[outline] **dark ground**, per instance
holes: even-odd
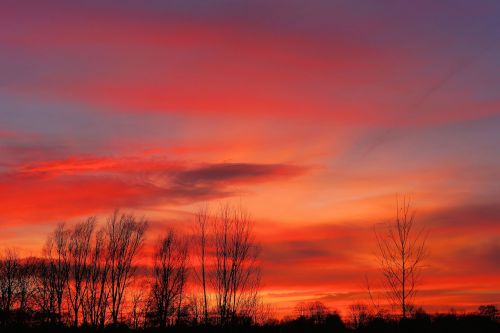
[[[46,333],[63,333],[78,332],[82,333],[93,332],[118,333],[157,333],[161,332],[184,333],[213,333],[217,332],[240,333],[295,333],[320,332],[345,333],[349,332],[370,333],[407,333],[420,332],[443,333],[458,333],[462,332],[473,333],[500,333],[500,322],[498,317],[490,317],[473,314],[461,315],[450,314],[436,315],[421,314],[405,320],[395,320],[382,317],[375,317],[365,318],[357,327],[344,323],[338,315],[330,314],[318,321],[307,318],[299,318],[287,321],[275,322],[264,325],[241,325],[228,327],[181,325],[173,326],[161,329],[157,328],[149,328],[134,330],[125,325],[111,326],[98,330],[87,327],[74,328],[63,326],[32,324],[11,324],[0,328],[0,332]]]

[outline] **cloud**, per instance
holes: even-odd
[[[28,139],[26,138],[19,140],[15,140],[13,141],[0,139],[0,163],[4,163],[14,167],[22,163],[27,163],[35,161],[43,162],[45,160],[52,158],[57,158],[62,157],[67,148],[62,144],[43,142],[36,142],[38,138],[32,137]]]
[[[247,163],[223,163],[219,164],[211,164],[180,172],[175,175],[175,182],[182,185],[197,184],[231,183],[246,182],[259,182],[292,177],[302,174],[305,170],[305,168],[292,165],[282,164],[269,164]]]
[[[445,209],[443,209],[430,213],[425,219],[425,223],[430,227],[446,232],[457,232],[467,230],[478,232],[488,232],[495,227],[500,227],[498,222],[500,221],[500,205],[497,201],[486,202],[476,203],[466,203]]]
[[[115,6],[92,2],[85,5],[69,5],[56,1],[42,6],[32,1],[30,8],[12,4],[1,18],[9,28],[1,35],[13,55],[4,60],[8,69],[15,65],[18,72],[23,72],[22,79],[8,85],[9,92],[46,100],[68,100],[108,110],[142,113],[163,113],[257,117],[276,115],[301,119],[330,119],[342,124],[397,125],[408,120],[407,111],[440,79],[449,72],[448,65],[468,59],[471,47],[456,54],[442,47],[441,39],[449,40],[447,32],[436,29],[430,36],[417,33],[422,29],[414,16],[426,16],[428,4],[411,13],[403,10],[411,19],[402,20],[400,15],[387,15],[383,26],[373,17],[403,9],[375,6],[363,14],[349,6],[335,6],[326,2],[305,7],[314,15],[302,15],[302,6],[275,3],[250,5],[220,4],[217,11],[192,5],[167,5]],[[446,122],[453,118],[468,119],[495,113],[496,109],[480,98],[471,98],[464,114],[450,114],[465,103],[453,93],[439,91],[444,95],[435,97],[430,108],[445,112],[431,112],[411,122],[431,124],[437,121]],[[471,89],[479,93],[488,87],[481,78],[461,78]],[[486,41],[464,35],[470,43],[486,43],[491,31],[485,31]],[[451,20],[457,30],[462,27],[455,23],[463,18],[455,13]],[[474,11],[471,24],[476,23],[480,14]],[[51,20],[44,20],[41,14],[50,11]],[[12,59],[23,59],[21,64],[12,64]],[[357,29],[352,29],[352,19],[356,24]],[[25,62],[34,68],[25,69]],[[434,49],[442,51],[429,54]]]
[[[250,186],[257,182],[269,182],[285,180],[305,172],[305,168],[287,164],[261,164],[241,163],[205,164],[201,166],[186,162],[172,161],[161,158],[144,156],[107,158],[91,157],[86,158],[76,157],[60,160],[50,160],[17,165],[0,175],[0,198],[3,203],[0,215],[6,218],[13,218],[27,222],[36,220],[38,214],[45,220],[89,214],[119,207],[135,208],[185,204],[240,195],[246,186]]]
[[[355,293],[366,291],[365,274],[369,275],[375,289],[379,289],[381,277],[376,260],[377,247],[373,232],[373,224],[356,222],[314,223],[309,221],[301,223],[292,228],[270,222],[264,223],[259,234],[262,245],[263,271],[263,282],[267,289],[278,293],[278,290],[299,290],[320,291],[326,293],[334,293],[348,291]],[[484,205],[462,204],[431,211],[417,213],[416,227],[426,226],[430,229],[427,241],[428,249],[419,290],[426,291],[419,300],[422,304],[433,304],[432,309],[454,306],[453,302],[461,299],[475,305],[479,299],[492,301],[499,273],[499,242],[493,227],[500,220],[499,203],[493,203]],[[440,299],[441,290],[455,289],[455,296]],[[326,301],[332,302],[343,301],[343,297],[336,296]],[[490,297],[483,296],[486,292]]]
[[[500,237],[493,235],[489,235],[479,238],[475,243],[461,243],[457,244],[452,248],[447,250],[445,254],[440,254],[433,262],[440,274],[444,274],[452,272],[454,275],[462,277],[483,276],[487,279],[494,278],[500,276]],[[452,237],[455,235],[449,235]]]

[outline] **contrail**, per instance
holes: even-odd
[[[447,73],[422,94],[422,96],[413,103],[408,110],[409,117],[406,117],[405,120],[411,119],[415,119],[423,113],[416,113],[424,104],[428,98],[446,85],[449,81],[474,63],[486,53],[488,52],[492,45],[488,45],[479,52],[478,53],[459,62]],[[384,130],[367,145],[366,149],[360,154],[359,159],[363,158],[378,147],[383,144],[394,131],[394,128],[389,128]]]

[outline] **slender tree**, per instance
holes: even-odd
[[[18,256],[15,250],[11,249],[7,249],[0,260],[0,310],[3,315],[3,325],[7,325],[14,307],[18,290],[18,279],[21,268]]]
[[[103,327],[106,319],[106,309],[108,305],[108,289],[106,288],[108,279],[109,265],[105,251],[107,246],[107,241],[104,230],[100,229],[95,235],[93,241],[88,268],[88,272],[87,291],[85,297],[84,307],[87,320],[93,328]]]
[[[207,254],[207,233],[208,223],[210,218],[207,207],[199,209],[196,215],[196,223],[198,235],[199,244],[199,248],[201,276],[201,281],[203,293],[203,315],[204,325],[208,324],[208,310],[207,287],[206,260]]]
[[[47,265],[47,280],[50,296],[55,298],[55,311],[54,316],[60,324],[62,322],[63,314],[63,304],[67,283],[69,276],[69,257],[68,252],[69,232],[65,227],[65,223],[60,223],[56,228],[52,234],[50,234],[44,247],[43,252]]]
[[[53,287],[54,274],[51,269],[51,265],[46,259],[41,259],[36,262],[33,275],[34,279],[34,288],[33,299],[36,307],[42,316],[43,323],[51,322],[54,323],[56,311],[56,296]]]
[[[212,283],[215,294],[217,314],[221,325],[226,326],[241,316],[252,316],[257,306],[257,294],[260,281],[260,271],[258,265],[258,247],[254,241],[251,221],[247,213],[239,207],[233,207],[229,205],[221,206],[219,213],[214,222],[215,256],[215,266],[213,270]]]
[[[91,241],[95,225],[95,217],[90,217],[85,221],[77,224],[71,232],[68,244],[69,266],[69,277],[67,281],[68,298],[71,309],[71,313],[73,318],[73,326],[78,327],[81,309],[84,304],[85,297],[87,290],[87,285],[90,261]]]
[[[176,311],[178,319],[182,303],[182,297],[186,280],[187,250],[187,246],[176,237],[173,231],[169,231],[163,238],[158,241],[158,245],[154,257],[153,282],[151,292],[151,311],[158,325],[162,328],[167,327]]]
[[[48,237],[42,252],[44,260],[44,266],[39,268],[44,272],[40,272],[39,281],[43,286],[39,284],[37,288],[48,288],[45,291],[50,300],[43,300],[39,299],[37,303],[44,302],[50,311],[49,315],[52,322],[56,321],[62,324],[63,314],[63,308],[69,274],[69,262],[68,245],[70,233],[66,228],[64,223],[60,223]]]
[[[131,309],[130,317],[131,327],[137,331],[139,327],[141,322],[141,318],[144,319],[143,317],[145,305],[144,307],[144,298],[143,294],[144,292],[143,290],[139,290],[135,292],[134,292],[132,296]]]
[[[135,216],[128,214],[120,214],[116,210],[113,215],[108,219],[105,231],[108,239],[108,247],[106,252],[109,265],[109,291],[111,319],[113,324],[118,324],[120,312],[125,295],[125,291],[129,281],[134,274],[136,269],[134,264],[134,260],[144,240],[144,235],[147,228],[147,220],[138,220]]]
[[[16,299],[18,304],[18,309],[21,314],[26,314],[31,308],[34,302],[34,295],[36,291],[35,285],[36,277],[35,279],[37,262],[34,258],[26,258],[20,262],[17,278],[17,295]]]
[[[409,199],[405,197],[402,200],[398,197],[396,201],[396,216],[394,222],[388,224],[383,231],[374,230],[378,247],[378,258],[386,287],[388,297],[392,304],[400,308],[402,317],[406,318],[414,297],[417,291],[417,285],[422,267],[422,261],[425,255],[426,235],[423,229],[417,231],[414,226],[415,212],[411,208],[411,203]]]

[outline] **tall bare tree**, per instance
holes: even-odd
[[[87,320],[93,328],[103,327],[106,319],[106,309],[108,305],[108,301],[109,295],[107,287],[106,289],[109,269],[109,264],[106,253],[107,241],[104,230],[100,229],[95,234],[90,255],[90,261],[88,267],[87,291],[85,296],[84,309]]]
[[[65,227],[64,223],[60,223],[56,228],[53,233],[49,235],[43,251],[47,266],[46,281],[50,296],[55,298],[55,306],[52,310],[56,311],[51,316],[51,318],[56,318],[59,323],[61,323],[63,316],[63,304],[67,283],[69,276],[69,257],[68,252],[69,232]]]
[[[105,231],[108,239],[108,247],[106,252],[109,265],[109,288],[111,319],[114,325],[118,323],[122,303],[124,299],[125,290],[131,278],[135,272],[134,260],[143,242],[145,232],[147,228],[147,220],[138,220],[134,215],[126,214],[120,214],[116,210],[113,215],[108,219]]]
[[[260,271],[258,265],[258,256],[259,250],[253,238],[251,221],[248,214],[241,208],[224,205],[220,209],[214,223],[215,255],[215,267],[213,271],[212,282],[215,295],[218,318],[221,325],[225,326],[236,320],[238,316],[252,316],[257,306],[257,294],[260,281]]]
[[[182,259],[179,266],[179,275],[180,281],[179,298],[177,304],[177,323],[178,325],[185,316],[184,306],[186,302],[186,296],[185,298],[186,290],[186,285],[188,277],[188,269],[187,265],[188,257],[188,243],[186,238],[179,244],[179,250],[181,254]]]
[[[197,237],[199,242],[200,268],[200,277],[202,286],[203,294],[203,306],[202,310],[203,314],[203,318],[205,325],[208,324],[208,310],[207,287],[207,274],[206,269],[207,247],[207,235],[209,224],[208,225],[210,218],[207,206],[198,210],[196,217]]]
[[[26,258],[20,262],[20,264],[17,279],[17,295],[18,309],[21,314],[26,314],[31,308],[34,303],[34,295],[36,291],[35,284],[36,266],[37,264],[35,258]]]
[[[53,285],[53,275],[48,262],[44,259],[39,259],[35,264],[35,270],[33,275],[34,279],[34,302],[36,307],[42,316],[42,323],[54,322],[56,310],[56,297],[52,287]]]
[[[145,315],[146,310],[147,312],[147,307],[144,303],[144,290],[140,289],[133,293],[131,302],[130,321],[131,326],[134,330],[138,330],[140,325],[144,323]]]
[[[0,259],[0,321],[4,324],[10,324],[12,319],[14,319],[12,315],[14,310],[16,313],[16,320],[22,321],[34,304],[35,282],[35,258],[19,258],[15,249],[7,249]]]
[[[18,289],[18,278],[20,270],[21,269],[19,259],[15,250],[11,249],[7,249],[0,260],[0,310],[3,315],[2,324],[6,325],[8,322],[15,303]]]
[[[68,244],[69,266],[69,277],[67,281],[68,298],[71,309],[71,313],[73,318],[73,326],[78,327],[79,318],[87,290],[87,283],[89,270],[88,267],[90,261],[91,241],[95,224],[95,217],[90,217],[85,221],[77,224],[71,232]]]
[[[155,318],[155,321],[162,329],[169,325],[173,316],[177,310],[178,319],[182,303],[182,297],[186,280],[187,250],[186,244],[178,239],[175,235],[173,231],[169,231],[166,236],[159,240],[157,248],[154,256],[153,281],[151,292],[151,311]]]
[[[415,212],[411,208],[411,203],[409,199],[404,196],[402,200],[397,196],[396,203],[396,216],[394,221],[390,223],[381,231],[375,230],[378,248],[378,258],[383,275],[388,297],[393,305],[400,308],[402,317],[406,318],[414,297],[417,291],[417,286],[422,266],[422,260],[424,259],[426,246],[426,232],[422,229],[416,230],[414,225],[415,217]]]

